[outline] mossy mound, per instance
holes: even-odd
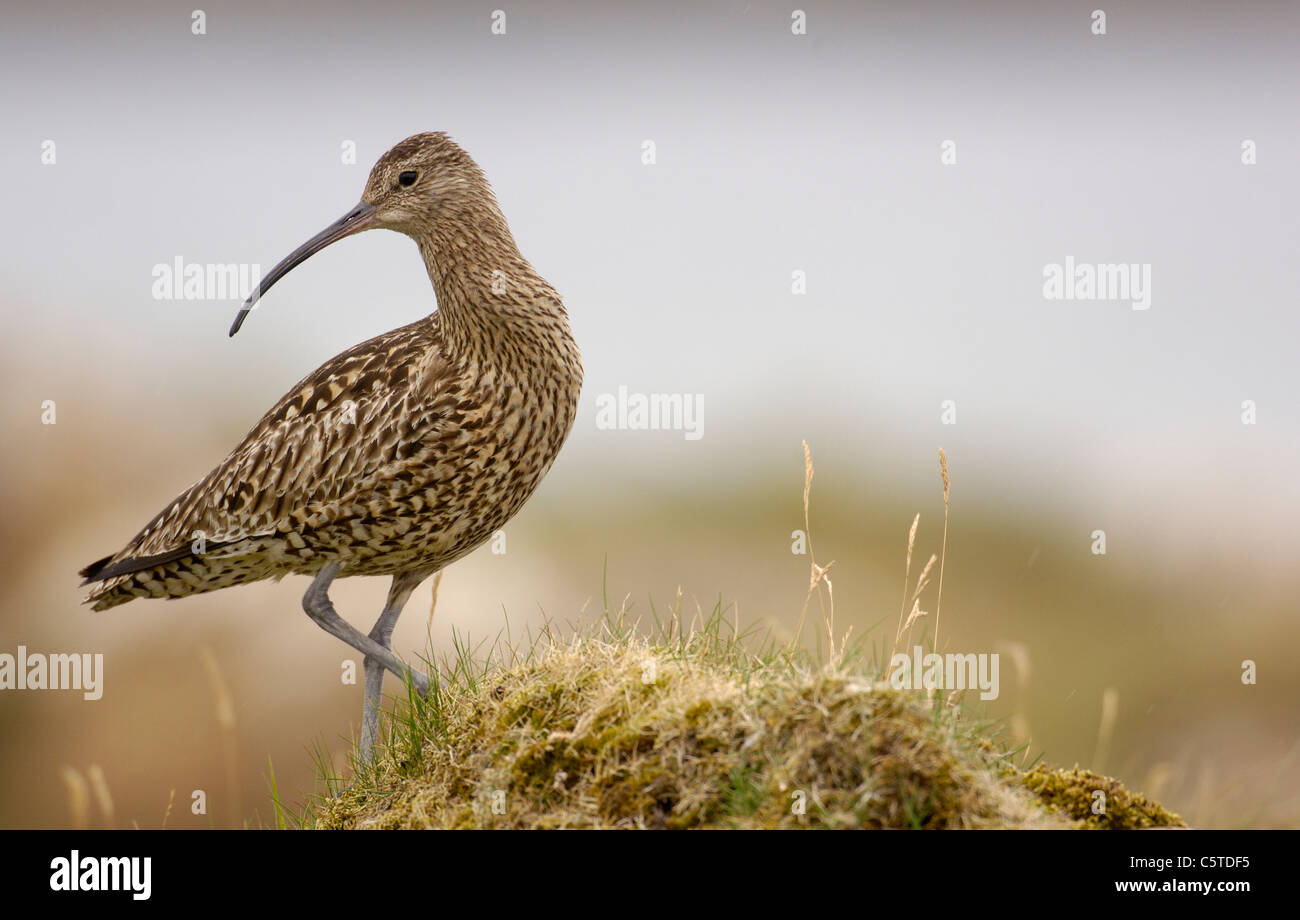
[[[442,680],[428,700],[415,700],[389,723],[393,736],[374,767],[361,773],[349,788],[314,805],[304,824],[324,828],[1056,828],[1094,826],[1087,789],[1070,794],[1068,782],[1040,769],[1021,775],[953,705],[833,669],[804,667],[783,656],[751,657],[734,644],[692,640],[662,647],[624,636],[616,639],[579,638],[543,651],[531,662],[471,679]],[[1175,817],[1106,779],[1110,808],[1130,816],[1117,826],[1147,826]]]
[[[1048,806],[1094,829],[1137,829],[1159,827],[1187,827],[1182,818],[1142,795],[1127,790],[1118,780],[1076,768],[1070,770],[1052,769],[1040,764],[1020,777],[1021,781]]]

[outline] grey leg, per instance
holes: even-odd
[[[303,606],[310,618],[326,631],[343,641],[366,657],[376,659],[382,666],[403,679],[408,672],[418,693],[422,696],[428,692],[428,681],[425,676],[411,670],[397,658],[392,652],[373,639],[361,633],[339,616],[327,595],[328,589],[339,569],[337,562],[330,562],[319,572],[303,598]]]
[[[385,666],[383,661],[367,653],[364,660],[365,692],[360,753],[363,761],[371,760],[374,745],[378,738],[379,715]],[[391,653],[391,636],[400,615],[413,590],[427,577],[427,573],[415,575],[394,575],[385,607],[367,637]],[[422,696],[426,690],[420,690]]]

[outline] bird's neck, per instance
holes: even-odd
[[[545,360],[557,349],[562,360],[573,345],[567,315],[555,290],[524,260],[498,208],[472,215],[443,215],[434,229],[416,239],[437,298],[440,327],[448,357],[459,362],[492,365]]]

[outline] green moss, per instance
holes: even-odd
[[[1092,829],[1132,829],[1156,827],[1187,827],[1182,818],[1142,795],[1128,790],[1118,780],[1075,768],[1071,770],[1053,769],[1040,765],[1021,776],[1021,781],[1049,807],[1066,814]]]

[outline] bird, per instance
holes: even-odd
[[[301,602],[311,620],[365,657],[360,756],[365,763],[375,758],[385,670],[410,681],[417,694],[428,693],[429,679],[409,668],[392,652],[391,636],[407,599],[423,581],[485,542],[519,511],[549,471],[574,425],[583,376],[580,352],[562,298],[521,254],[482,168],[444,132],[426,132],[404,139],[380,157],[371,171],[358,204],[273,267],[245,300],[228,333],[234,337],[266,291],[297,266],[334,242],[377,227],[403,233],[415,242],[433,287],[437,307],[429,315],[345,350],[299,381],[260,419],[224,460],[155,515],[123,548],[79,571],[90,590],[84,602],[100,612],[139,598],[179,598],[296,573],[313,578]],[[372,575],[392,578],[385,604],[371,631],[363,633],[338,614],[327,594],[335,578]]]

